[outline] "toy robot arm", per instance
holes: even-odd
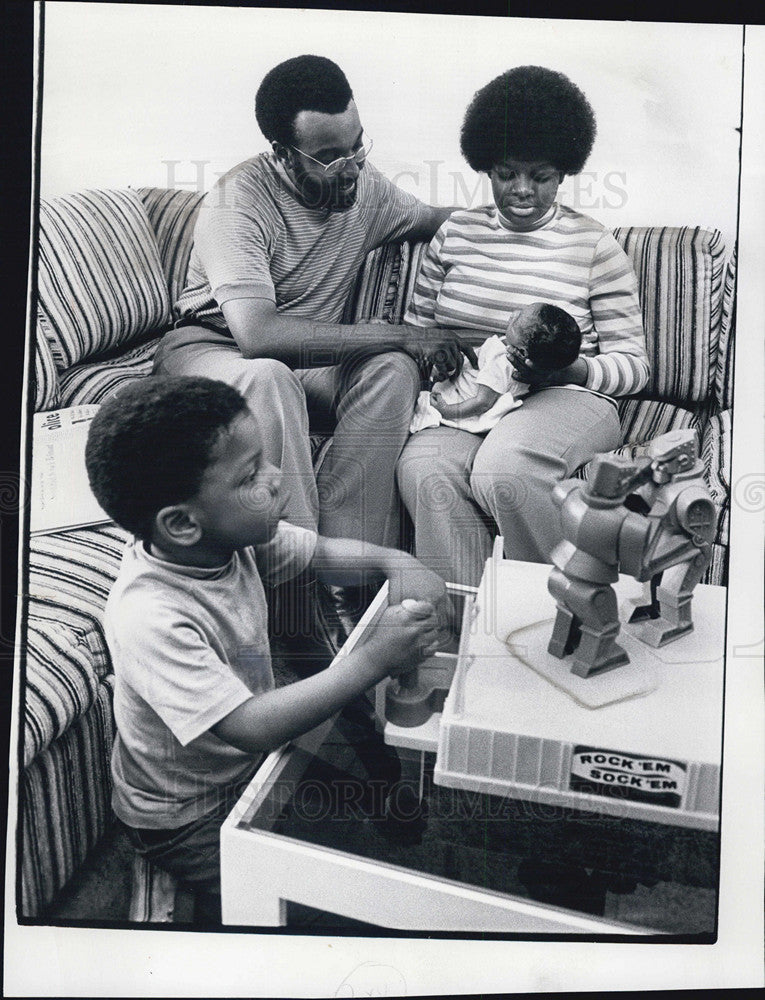
[[[630,511],[624,519],[619,536],[618,547],[618,552],[620,571],[639,580],[646,580],[652,574],[644,575],[644,567],[653,536],[657,525],[647,517]]]
[[[697,554],[708,552],[714,537],[717,517],[714,505],[705,487],[694,483],[685,488],[675,497],[666,514],[659,523],[644,566],[644,579],[684,561],[695,558]]]
[[[701,485],[691,485],[677,496],[674,507],[674,513],[679,527],[687,534],[694,545],[700,548],[712,542],[715,534],[717,517],[716,510],[707,490]]]

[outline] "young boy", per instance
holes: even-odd
[[[529,362],[537,368],[553,371],[568,367],[578,356],[581,345],[581,332],[575,320],[564,310],[551,304],[536,302],[520,309],[511,317],[504,337],[490,336],[479,348],[477,369],[466,360],[459,376],[436,382],[431,391],[420,393],[410,431],[414,432],[440,423],[476,433],[488,432],[509,411],[520,405],[521,396],[528,394],[528,386],[524,384],[523,370]]]
[[[219,827],[265,754],[314,727],[383,678],[412,668],[447,642],[448,597],[441,579],[407,554],[348,539],[328,539],[280,520],[286,501],[279,470],[262,458],[260,429],[241,394],[229,385],[200,377],[151,378],[127,387],[101,407],[91,426],[85,454],[93,492],[109,516],[136,536],[126,550],[106,607],[105,630],[114,665],[116,734],[112,759],[113,807],[137,850],[190,885],[207,920],[220,922]],[[367,642],[318,674],[276,690],[271,665],[263,582],[278,583],[299,573],[310,564],[331,584],[353,583],[360,572],[376,572],[390,583],[390,604]]]

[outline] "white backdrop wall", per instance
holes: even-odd
[[[366,12],[51,2],[46,4],[41,181],[43,198],[82,188],[150,185],[208,189],[220,173],[267,147],[254,119],[254,93],[265,72],[284,59],[309,51],[337,60],[349,77],[366,131],[374,138],[373,162],[390,178],[430,203],[466,206],[490,202],[488,180],[468,169],[459,151],[459,130],[464,110],[477,88],[513,65],[535,63],[563,71],[585,91],[595,110],[599,134],[583,175],[565,181],[560,199],[609,225],[700,225],[720,228],[730,248],[736,233],[742,46],[742,26],[470,17]]]

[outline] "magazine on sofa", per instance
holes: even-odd
[[[85,465],[85,447],[90,423],[98,409],[98,405],[83,405],[51,411],[36,413],[33,418],[32,475],[30,502],[30,534],[43,534],[107,523],[111,520],[99,505],[90,488]]]

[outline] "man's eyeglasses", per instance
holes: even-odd
[[[364,135],[364,144],[350,156],[337,158],[328,164],[324,163],[294,146],[291,147],[292,149],[321,166],[326,176],[335,176],[341,172],[349,163],[354,162],[358,165],[363,163],[372,147],[373,141]]]

